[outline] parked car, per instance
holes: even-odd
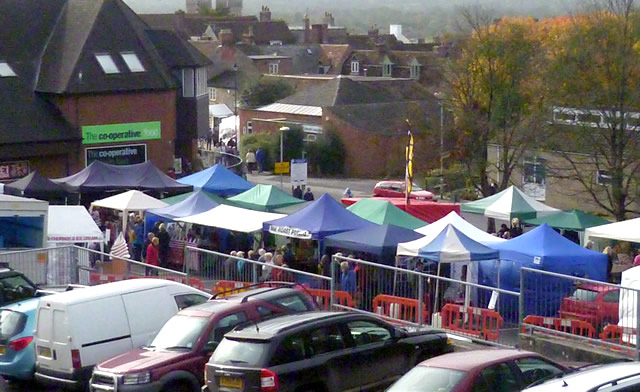
[[[384,387],[423,359],[451,351],[452,347],[445,333],[436,331],[411,331],[388,323],[372,315],[350,312],[328,312],[324,311],[292,314],[252,324],[246,324],[227,333],[206,366],[207,387],[210,392],[229,391],[331,391],[354,390]]]
[[[0,306],[30,298],[36,297],[38,294],[38,287],[22,273],[9,267],[0,265]]]
[[[134,349],[98,364],[94,370],[90,386],[91,391],[115,390],[124,392],[131,391],[169,392],[174,391],[199,391],[204,383],[204,366],[224,335],[239,324],[247,322],[256,322],[268,317],[293,312],[316,310],[318,306],[302,291],[286,287],[273,288],[260,288],[225,297],[212,299],[206,303],[188,308],[179,312],[166,323],[148,346]]]
[[[166,322],[181,309],[193,305],[206,302],[211,296],[195,288],[171,281],[159,279],[136,279],[105,284],[43,297],[39,303],[36,313],[36,330],[34,336],[36,351],[36,379],[44,383],[72,387],[87,387],[94,365],[107,359],[149,342]]]
[[[596,365],[567,374],[561,375],[555,378],[526,389],[526,392],[593,392],[636,392],[640,390],[640,363],[636,362],[623,362],[601,365]]]
[[[568,297],[563,298],[560,308],[558,312],[560,317],[564,318],[582,320],[591,323],[596,329],[600,330],[608,324],[617,324],[619,316],[619,299],[620,293],[619,288],[613,286],[593,284],[581,284],[575,288],[572,294]]]
[[[9,379],[24,380],[28,380],[33,378],[35,367],[35,359],[33,337],[35,326],[36,309],[40,298],[31,298],[25,300],[6,305],[0,309],[0,376]]]
[[[405,197],[405,181],[381,181],[374,186],[373,193],[373,197]],[[434,196],[432,192],[427,191],[414,184],[409,198],[423,200],[432,200]]]
[[[536,353],[512,349],[486,349],[472,351],[451,353],[427,360],[412,369],[392,385],[386,392],[418,392],[422,391],[455,392],[512,392],[519,391],[538,380],[568,371],[568,368],[543,357]]]

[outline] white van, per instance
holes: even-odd
[[[45,383],[70,387],[86,387],[94,365],[114,356],[124,353],[131,349],[148,343],[165,322],[182,308],[205,302],[210,298],[209,294],[186,285],[162,279],[136,279],[105,284],[43,297],[38,306],[36,314],[36,330],[34,334],[36,357],[36,379]]]

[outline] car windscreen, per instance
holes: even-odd
[[[209,360],[209,364],[226,365],[251,366],[259,366],[263,362],[263,358],[269,346],[269,341],[236,340],[224,338]]]
[[[201,335],[210,318],[200,317],[192,317],[180,315],[176,315],[167,321],[150,344],[150,347],[158,349],[181,349],[179,348],[189,349],[193,347],[198,339]]]
[[[18,312],[6,309],[0,309],[0,338],[4,339],[8,339],[22,332],[25,326],[27,318],[25,314]]]
[[[452,391],[464,376],[465,372],[457,370],[420,366],[416,366],[385,391],[388,392],[425,392],[430,391],[447,392]]]
[[[572,294],[570,298],[575,300],[582,301],[588,301],[590,302],[595,301],[598,295],[598,292],[596,291],[579,288],[572,293]]]

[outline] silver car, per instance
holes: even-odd
[[[589,392],[593,391],[604,392],[636,392],[640,391],[640,362],[622,362],[602,365],[595,365],[567,374],[559,375],[552,379],[526,389],[522,392]]]

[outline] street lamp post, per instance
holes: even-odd
[[[279,129],[280,133],[280,163],[284,162],[283,161],[283,138],[284,132],[286,132],[290,130],[290,128],[285,126],[286,127],[282,127]],[[283,174],[281,171],[280,176],[280,185],[282,191],[283,189]]]
[[[234,76],[234,132],[236,136],[237,146],[239,152],[240,148],[240,142],[241,138],[239,134],[238,123],[239,125],[239,119],[237,116],[237,104],[238,86],[237,82],[238,66],[234,62],[233,66]]]
[[[444,108],[443,101],[444,97],[442,92],[436,92],[434,95],[438,102],[440,109],[440,197],[443,198],[444,188],[444,163],[443,165],[444,157]]]

